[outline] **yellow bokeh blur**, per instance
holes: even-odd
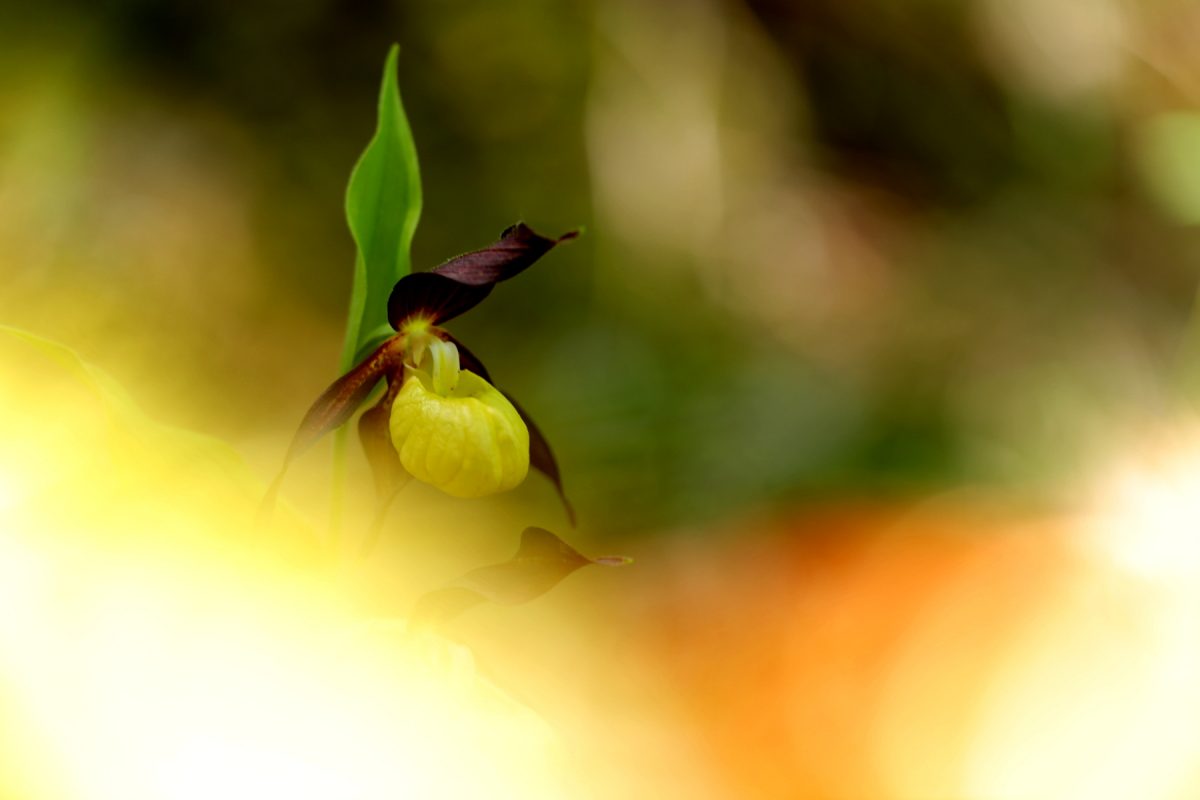
[[[263,490],[229,449],[213,440],[156,425],[71,351],[37,338],[0,328],[0,382],[5,388],[0,429],[5,446],[0,466],[0,642],[0,796],[33,800],[44,798],[230,798],[561,797],[560,743],[544,721],[479,675],[469,651],[430,633],[410,632],[403,619],[368,619],[356,613],[319,547],[294,545],[313,535],[285,511],[270,531],[256,530],[254,512]]]

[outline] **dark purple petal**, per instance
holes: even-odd
[[[461,283],[475,286],[490,285],[511,278],[530,266],[557,244],[577,237],[578,231],[572,231],[554,239],[541,236],[523,223],[517,223],[504,231],[496,242],[486,248],[458,256],[433,269],[433,273],[447,276]]]
[[[402,370],[388,376],[388,389],[378,403],[359,417],[358,428],[360,442],[374,478],[379,503],[389,502],[393,495],[407,482],[408,476],[402,465],[398,454],[391,440],[390,421],[392,406],[401,386],[403,378]]]
[[[359,556],[365,558],[372,553],[381,535],[389,508],[399,492],[412,478],[403,466],[390,436],[390,418],[394,401],[402,385],[404,376],[401,368],[388,375],[388,388],[379,402],[359,417],[359,431],[360,441],[372,472],[376,487],[377,507],[373,520],[360,547]]]
[[[370,355],[326,389],[308,410],[292,440],[281,468],[267,489],[258,512],[258,525],[264,528],[272,515],[278,493],[291,461],[305,451],[323,435],[345,423],[366,398],[384,375],[403,370],[403,337],[394,336],[375,349]]]
[[[578,232],[570,232],[555,239],[540,236],[522,222],[503,231],[499,240],[485,248],[458,256],[428,272],[409,274],[396,283],[388,302],[388,320],[398,331],[407,320],[416,317],[428,318],[434,324],[439,324],[460,315],[484,300],[493,286],[522,272],[559,243],[576,237]]]
[[[572,527],[576,526],[576,516],[572,505],[565,494],[557,461],[545,437],[529,415],[511,396],[504,393],[525,423],[529,433],[530,445],[530,465],[551,480],[559,496]]]
[[[365,400],[384,375],[402,369],[403,349],[402,337],[396,336],[383,343],[364,360],[328,387],[312,405],[303,419],[290,445],[285,463],[303,452],[324,435],[345,423]]]
[[[582,555],[552,532],[538,527],[528,527],[523,531],[518,550],[513,560],[522,561],[532,560],[571,565],[571,570],[592,562],[590,559]],[[470,574],[475,575],[490,568],[485,568]]]
[[[388,319],[395,329],[400,330],[407,320],[420,317],[437,324],[456,317],[482,302],[491,292],[493,284],[479,286],[464,284],[453,279],[433,272],[421,272],[404,276],[394,287],[388,302]]]

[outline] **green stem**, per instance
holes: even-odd
[[[347,425],[343,425],[334,432],[329,524],[329,534],[330,546],[336,551],[339,547],[343,519],[346,477],[347,473]],[[337,372],[343,375],[354,366],[358,349],[365,295],[364,283],[360,278],[365,269],[361,254],[356,257],[355,278],[352,288],[348,318]]]

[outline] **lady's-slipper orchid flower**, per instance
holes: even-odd
[[[389,421],[390,438],[404,468],[409,474],[450,494],[461,497],[477,497],[513,488],[524,480],[529,468],[529,436],[527,427],[512,404],[483,378],[472,372],[461,370],[456,344],[435,338],[426,348],[429,371],[419,368],[407,370],[400,392],[393,401]]]
[[[559,243],[577,236],[574,231],[554,239],[542,237],[522,223],[509,227],[493,245],[457,257],[428,272],[409,274],[397,282],[388,300],[388,319],[395,333],[328,388],[309,409],[289,448],[284,466],[323,435],[345,423],[383,379],[388,384],[380,401],[360,417],[359,434],[382,500],[388,500],[409,475],[458,497],[476,497],[510,489],[522,482],[531,466],[546,475],[554,484],[573,523],[573,512],[563,492],[558,466],[546,440],[527,414],[510,398],[495,388],[483,363],[440,325],[484,301],[496,284],[518,274]]]

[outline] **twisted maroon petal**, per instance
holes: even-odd
[[[561,501],[571,526],[576,526],[576,517],[574,509],[567,497],[564,489],[558,464],[547,440],[530,416],[511,396],[504,393],[526,425],[529,433],[530,449],[530,465],[545,475],[552,482]]]
[[[273,510],[277,495],[291,462],[324,435],[345,423],[365,400],[384,375],[400,372],[403,368],[403,337],[395,336],[383,343],[351,370],[339,378],[324,391],[308,410],[294,435],[279,471],[269,486],[260,506],[258,517],[261,526],[268,521]]]
[[[523,271],[560,243],[577,237],[575,230],[554,239],[541,236],[523,223],[518,223],[505,230],[497,241],[485,248],[458,256],[427,272],[409,274],[396,283],[388,302],[388,319],[393,328],[400,330],[406,321],[415,318],[423,318],[434,324],[442,323],[463,313],[483,301],[497,282],[507,280]]]
[[[303,452],[324,435],[345,423],[365,400],[384,375],[403,369],[403,338],[396,335],[382,344],[365,359],[329,386],[310,407],[293,438],[286,457],[285,465]]]

